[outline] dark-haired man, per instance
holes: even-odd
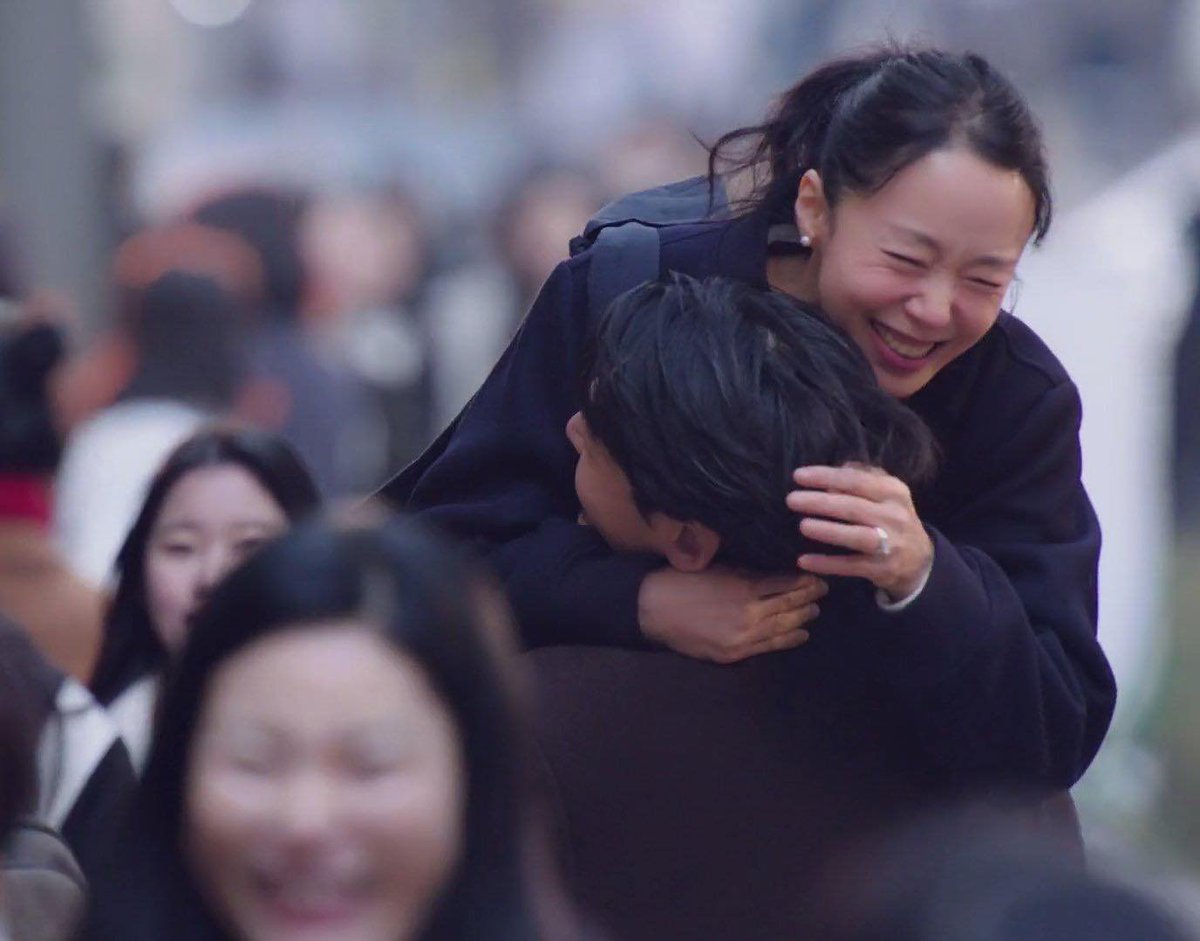
[[[853,841],[912,811],[1004,783],[966,778],[939,765],[921,746],[914,724],[890,698],[880,672],[895,660],[874,655],[888,640],[868,633],[859,606],[882,603],[859,580],[846,580],[824,599],[819,631],[802,652],[807,632],[786,619],[757,653],[782,652],[725,666],[704,650],[693,654],[590,647],[544,648],[527,655],[537,684],[539,740],[564,837],[569,876],[583,906],[625,941],[662,938],[781,939],[822,937],[829,872]],[[692,573],[715,566],[766,573],[790,573],[806,541],[785,501],[795,466],[862,462],[914,483],[931,472],[935,455],[930,431],[900,402],[882,391],[857,347],[815,311],[782,294],[719,279],[699,281],[678,274],[668,281],[646,284],[618,298],[599,322],[581,374],[581,407],[565,429],[579,456],[575,478],[581,519],[616,549],[660,555],[674,568]]]

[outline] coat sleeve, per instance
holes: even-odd
[[[452,427],[424,456],[382,489],[384,498],[474,545],[491,562],[507,588],[526,646],[572,643],[642,647],[646,642],[637,625],[637,596],[644,574],[662,563],[649,557],[614,553],[590,530],[577,524],[579,508],[574,489],[575,452],[566,438],[565,424],[576,409],[577,377],[587,328],[586,255],[559,265],[548,279],[510,346]]]
[[[931,578],[916,601],[899,613],[888,614],[861,606],[863,617],[873,626],[870,647],[883,681],[891,686],[914,723],[917,736],[935,760],[958,782],[1003,781],[1015,786],[1039,788],[1070,787],[1093,760],[1111,720],[1116,694],[1114,677],[1097,639],[1097,570],[1100,545],[1099,524],[1080,480],[1081,460],[1078,438],[1081,408],[1076,388],[1067,380],[1049,388],[1016,426],[1012,437],[990,454],[974,455],[973,493],[929,531],[936,551]]]

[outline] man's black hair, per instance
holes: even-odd
[[[853,341],[816,310],[784,294],[721,278],[697,279],[674,273],[668,280],[646,283],[618,297],[601,318],[585,358],[580,399],[589,428],[628,476],[636,504],[644,516],[656,511],[676,519],[704,523],[722,537],[717,561],[755,571],[790,571],[808,542],[798,531],[798,517],[784,505],[795,467],[814,464],[837,465],[852,461],[877,466],[911,484],[930,478],[936,462],[932,434],[914,412],[880,388],[865,357]]]

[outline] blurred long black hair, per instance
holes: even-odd
[[[248,427],[220,425],[200,430],[173,450],[152,480],[139,513],[116,557],[118,580],[104,626],[102,646],[91,686],[96,699],[107,706],[140,677],[162,670],[168,657],[151,620],[146,598],[145,565],[148,540],[165,501],[175,484],[193,470],[223,465],[239,466],[249,472],[277,503],[289,521],[296,521],[316,511],[320,497],[310,474],[296,453],[277,435]]]

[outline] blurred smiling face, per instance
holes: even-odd
[[[223,575],[264,542],[282,533],[289,523],[283,510],[252,473],[237,464],[222,464],[194,469],[181,477],[167,493],[147,541],[145,562],[146,601],[151,621],[162,644],[172,655],[178,652],[186,636],[189,619],[201,600]]]
[[[192,750],[185,797],[186,851],[197,880],[216,911],[246,941],[398,941],[418,936],[439,891],[448,881],[459,857],[464,795],[462,756],[454,722],[420,667],[364,624],[340,622],[276,632],[233,656],[215,674],[202,710]]]

